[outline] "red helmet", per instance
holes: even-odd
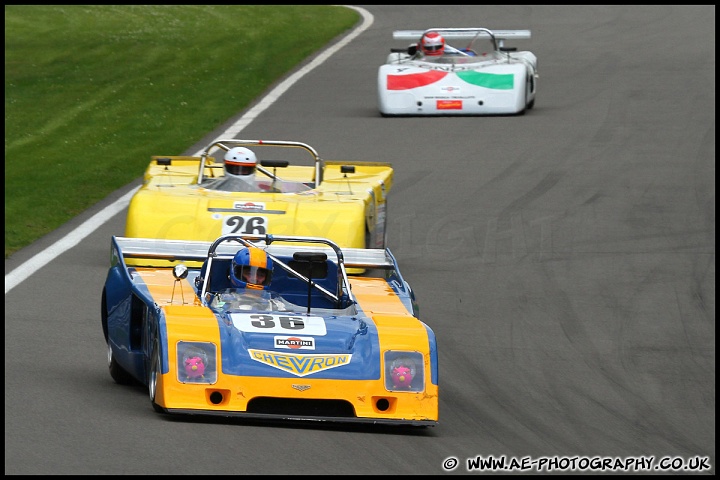
[[[428,56],[439,56],[443,54],[445,46],[445,40],[439,33],[435,32],[430,32],[423,35],[420,43],[423,53]]]

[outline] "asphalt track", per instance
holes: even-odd
[[[468,468],[468,459],[490,456],[528,462],[559,460],[555,474],[573,458],[578,466],[595,459],[655,459],[649,470],[583,470],[579,473],[662,473],[653,467],[666,457],[680,465],[703,459],[715,472],[715,6],[364,6],[372,15],[366,29],[328,60],[302,77],[266,109],[238,124],[243,111],[224,128],[240,125],[242,138],[297,140],[311,144],[324,158],[391,161],[397,171],[390,197],[389,243],[420,302],[422,319],[434,329],[440,346],[440,425],[418,430],[178,419],[154,413],[144,389],[115,386],[108,373],[100,321],[100,295],[109,261],[109,237],[124,232],[124,210],[111,207],[140,183],[127,186],[76,219],[5,261],[5,474],[443,474],[454,457],[459,462],[450,474],[484,473]],[[380,118],[376,105],[376,71],[393,45],[393,29],[476,27],[532,30],[532,39],[515,44],[538,55],[540,75],[536,107],[523,117]],[[60,254],[36,267],[8,291],[8,275],[48,250]],[[108,221],[58,250],[57,245],[97,214]]]

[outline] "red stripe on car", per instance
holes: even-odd
[[[448,72],[434,71],[427,71],[429,72],[401,75],[387,75],[387,90],[404,90],[421,87],[437,82],[446,76]]]

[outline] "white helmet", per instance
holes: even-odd
[[[257,163],[256,155],[250,149],[243,147],[235,147],[226,152],[224,159],[224,161],[226,172],[232,175],[250,175],[254,173]]]

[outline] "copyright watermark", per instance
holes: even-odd
[[[463,465],[468,472],[477,471],[485,471],[489,472],[504,471],[569,472],[573,471],[586,472],[660,472],[671,471],[706,472],[711,469],[709,457],[696,456],[685,459],[681,457],[663,457],[657,458],[652,456],[628,457],[590,457],[576,456],[570,457],[564,456],[542,457],[535,458],[531,457],[481,456],[466,458],[464,465],[457,457],[449,457],[443,460],[442,467],[444,471],[453,471]]]

